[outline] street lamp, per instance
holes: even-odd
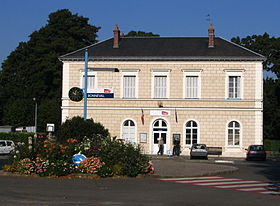
[[[36,98],[33,98],[33,99],[35,102],[35,135],[37,132],[37,103]]]

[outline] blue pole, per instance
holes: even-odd
[[[84,120],[88,119],[87,118],[87,94],[88,78],[88,51],[86,48],[85,53],[85,61],[84,76]]]

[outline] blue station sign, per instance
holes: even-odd
[[[114,94],[113,89],[105,88],[101,88],[103,89],[93,89],[93,91],[92,92],[88,92],[87,94],[87,98],[114,98]]]

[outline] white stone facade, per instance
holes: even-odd
[[[196,138],[198,143],[204,143],[212,147],[223,147],[223,156],[245,156],[245,148],[252,144],[261,144],[263,137],[263,113],[263,98],[262,61],[137,61],[89,61],[89,68],[117,68],[117,71],[95,71],[95,85],[99,88],[112,88],[114,92],[114,99],[88,99],[87,117],[103,124],[110,132],[111,136],[123,137],[125,133],[134,136],[134,141],[142,146],[144,152],[150,154],[156,153],[157,147],[154,143],[155,135],[166,135],[165,152],[172,149],[172,138],[174,134],[180,134],[182,154],[188,154],[190,145],[187,140],[187,133],[192,132],[191,137]],[[83,116],[83,102],[74,102],[69,99],[68,94],[69,89],[73,87],[82,87],[81,79],[84,71],[84,62],[78,61],[63,61],[62,121],[77,115]],[[123,99],[124,91],[123,76],[135,75],[135,98]],[[155,76],[166,77],[166,98],[154,98],[155,88]],[[198,78],[196,91],[197,98],[186,98],[186,75]],[[230,76],[238,78],[238,88],[239,98],[229,98]],[[234,135],[235,145],[231,145],[229,138],[230,122],[234,122]],[[131,120],[135,126],[124,126],[125,120]],[[194,121],[196,126],[192,125],[189,130],[187,125],[188,121]],[[144,113],[144,125],[141,120],[142,109]],[[154,116],[163,110],[166,114]],[[158,128],[155,124],[161,124]]]

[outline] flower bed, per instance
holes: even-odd
[[[100,177],[125,176],[135,177],[140,174],[152,174],[154,170],[147,156],[142,154],[139,146],[130,144],[125,144],[109,138],[105,138],[105,140],[101,142],[92,141],[86,138],[81,142],[76,141],[78,140],[72,138],[67,140],[64,145],[56,142],[51,142],[42,138],[41,141],[37,141],[35,145],[18,144],[12,165],[7,165],[3,167],[4,171],[27,175],[46,176],[56,176],[54,177],[68,176],[72,174],[79,174],[92,175]],[[81,153],[88,157],[77,166],[73,164],[72,160],[73,154]]]

